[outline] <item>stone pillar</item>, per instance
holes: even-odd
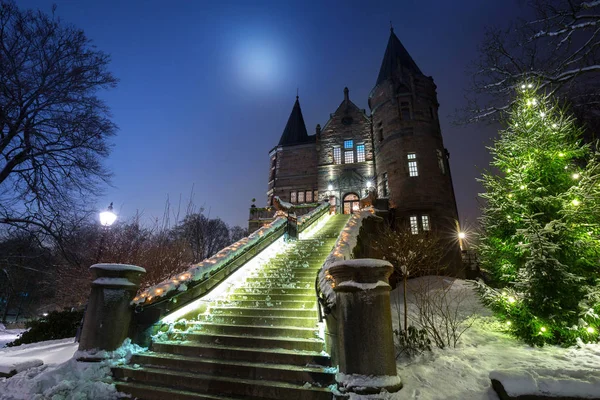
[[[95,264],[90,267],[93,277],[90,296],[85,314],[79,347],[81,351],[96,349],[110,351],[117,349],[127,337],[132,316],[133,308],[130,304],[139,287],[141,276],[146,272],[144,268],[132,265],[120,264]]]
[[[401,389],[402,384],[396,370],[390,298],[390,287],[388,280],[393,270],[392,265],[387,261],[372,259],[355,259],[334,262],[328,271],[332,278],[332,283],[336,296],[339,373],[337,379],[340,391],[362,394],[379,393],[384,389],[391,393]]]

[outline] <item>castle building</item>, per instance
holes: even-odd
[[[344,99],[322,128],[318,124],[314,135],[308,135],[298,97],[295,103],[279,142],[269,153],[270,165],[267,199],[270,206],[275,196],[297,205],[327,200],[341,213],[350,213],[359,208],[359,199],[372,190],[376,190],[379,199],[386,199],[395,219],[404,224],[415,234],[435,229],[458,233],[458,215],[450,171],[448,151],[444,147],[438,116],[437,90],[432,77],[425,76],[392,30],[376,82],[368,98],[370,114],[356,106],[350,99],[348,87],[344,89]]]

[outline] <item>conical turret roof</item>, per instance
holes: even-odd
[[[306,143],[311,141],[309,136],[308,136],[299,101],[299,97],[297,95],[296,101],[284,130],[281,136],[279,143],[280,146],[287,145]]]
[[[395,34],[392,27],[391,30],[389,39],[376,84],[377,85],[392,77],[394,72],[401,66],[404,68],[409,70],[416,74],[422,75],[421,71],[408,52]]]

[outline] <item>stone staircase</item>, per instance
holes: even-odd
[[[317,273],[333,246],[339,233],[347,221],[349,215],[335,215],[310,239],[296,241],[285,253],[279,255],[254,272],[241,286],[210,305],[207,313],[198,316],[197,320],[175,323],[177,329],[152,342],[151,351],[133,356],[129,365],[114,368],[113,372],[118,390],[138,399],[198,400],[283,399],[308,400],[331,400],[332,393],[328,386],[334,383],[335,373],[318,332],[317,304],[314,285]]]

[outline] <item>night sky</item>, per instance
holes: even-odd
[[[52,4],[58,4],[57,15],[83,29],[96,46],[112,56],[111,70],[120,81],[118,88],[103,94],[120,129],[107,165],[114,173],[113,188],[108,188],[98,205],[100,209],[112,201],[120,216],[127,217],[141,211],[146,222],[162,216],[167,195],[176,208],[181,195],[183,213],[193,186],[195,194],[194,201],[213,217],[220,217],[229,224],[247,225],[248,209],[253,197],[259,206],[266,203],[268,168],[268,151],[277,144],[295,100],[297,87],[308,132],[312,134],[317,123],[324,124],[343,99],[343,87],[349,86],[351,101],[368,110],[367,97],[375,83],[389,35],[390,19],[396,33],[424,74],[433,76],[437,85],[443,137],[451,156],[450,162],[461,220],[473,223],[478,214],[477,194],[481,189],[475,181],[490,160],[484,145],[489,144],[496,128],[488,126],[453,126],[454,110],[462,106],[470,78],[465,71],[474,59],[486,26],[505,25],[523,12],[522,1],[447,0],[370,2],[360,1],[274,1],[268,2],[138,1],[18,0],[18,6],[51,12]]]

